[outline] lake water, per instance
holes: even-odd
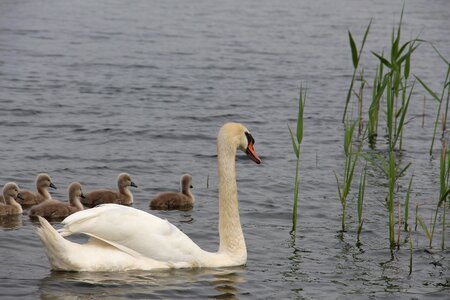
[[[339,234],[341,210],[333,170],[341,174],[343,160],[341,117],[352,70],[347,31],[351,30],[359,47],[366,25],[374,18],[362,62],[370,79],[375,61],[368,50],[388,52],[392,26],[398,22],[403,0],[278,1],[18,1],[0,1],[0,184],[14,180],[24,189],[34,189],[35,174],[48,171],[58,189],[52,192],[53,198],[66,199],[66,186],[73,181],[81,181],[85,192],[98,188],[114,188],[117,174],[128,171],[140,188],[132,190],[135,200],[134,207],[148,212],[148,200],[160,191],[177,189],[180,174],[191,172],[197,203],[192,211],[153,212],[179,227],[202,247],[212,251],[217,250],[217,180],[215,139],[221,124],[231,121],[243,122],[250,130],[256,141],[255,149],[263,160],[263,165],[256,165],[239,153],[237,160],[238,181],[241,217],[248,250],[248,265],[236,268],[110,273],[80,273],[52,272],[28,214],[0,222],[0,298],[87,299],[97,298],[170,299],[226,298],[253,299],[353,299],[384,298],[401,299],[450,298],[450,233],[444,251],[436,250],[441,231],[437,228],[435,249],[428,250],[426,237],[420,227],[413,234],[413,273],[409,276],[409,247],[403,231],[401,249],[391,254],[388,246],[386,209],[383,202],[387,191],[384,176],[369,170],[364,211],[365,221],[360,246],[356,242],[355,187],[351,195],[347,233]],[[438,195],[439,143],[431,160],[428,154],[436,105],[418,85],[409,115],[401,161],[414,163],[408,175],[400,180],[399,198],[402,202],[411,172],[415,174],[411,199],[411,224],[414,204],[421,204],[420,214],[428,223]],[[434,43],[446,58],[450,59],[450,2],[446,0],[406,0],[403,40],[418,36]],[[304,142],[302,146],[298,234],[295,243],[290,235],[295,162],[287,127],[295,123],[300,80],[308,89]],[[413,57],[412,73],[419,75],[435,90],[440,90],[447,69],[429,45],[422,44]],[[382,136],[376,147],[381,150],[387,148]]]

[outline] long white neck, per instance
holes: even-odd
[[[238,202],[236,177],[235,166],[236,147],[224,140],[219,139],[217,144],[218,152],[218,167],[219,189],[219,231],[220,241],[219,252],[224,252],[234,256],[242,256],[246,257],[246,247],[244,237],[241,226],[240,221]]]

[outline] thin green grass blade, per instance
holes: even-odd
[[[339,197],[340,200],[342,205],[344,205],[342,197],[342,195],[339,179],[335,171],[333,171],[336,179],[338,191]]]
[[[303,135],[303,125],[304,107],[306,99],[306,92],[307,91],[303,92],[302,84],[301,83],[300,87],[299,106],[297,124],[297,130],[296,134],[297,138],[297,141],[299,145],[302,143]]]
[[[350,31],[348,31],[349,40],[350,48],[351,48],[352,60],[354,69],[356,69],[358,65],[358,54],[357,50],[356,45]]]
[[[405,204],[405,209],[404,213],[405,223],[404,230],[407,231],[409,222],[409,212],[410,196],[412,185],[414,175],[412,175],[409,183],[406,195]]]
[[[289,125],[288,123],[288,127],[292,143],[294,152],[297,158],[299,157],[299,148],[296,143],[295,138],[290,126]]]
[[[441,100],[434,91],[429,88],[428,85],[425,84],[419,77],[415,75],[415,77],[419,82],[432,97],[439,103],[441,102]]]
[[[394,68],[393,67],[391,63],[386,59],[380,55],[372,51],[370,52],[377,57],[381,62],[382,64],[386,66],[390,69]]]
[[[428,230],[428,229],[423,221],[420,216],[417,216],[417,219],[419,223],[424,231],[428,239],[431,240],[431,236]]]
[[[448,62],[446,59],[438,50],[433,44],[434,43],[430,43],[433,48],[440,58],[449,66],[450,66],[449,60]]]

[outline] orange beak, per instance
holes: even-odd
[[[247,148],[246,151],[247,156],[256,163],[259,164],[261,163],[261,160],[256,153],[253,146],[253,143],[249,143]]]

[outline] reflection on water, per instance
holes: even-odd
[[[239,287],[240,284],[246,283],[244,266],[235,268],[215,269],[178,270],[146,272],[138,271],[112,273],[96,272],[53,272],[48,276],[42,279],[40,283],[39,292],[42,299],[75,299],[89,297],[99,297],[107,295],[111,297],[140,298],[175,298],[178,293],[186,293],[193,287],[200,284],[204,287],[210,286],[212,289],[204,289],[201,295],[211,298],[222,298],[231,299],[238,298],[237,295],[242,292]]]
[[[0,219],[0,228],[9,229],[17,229],[21,227],[22,227],[22,215],[13,215],[11,216],[1,216]]]

